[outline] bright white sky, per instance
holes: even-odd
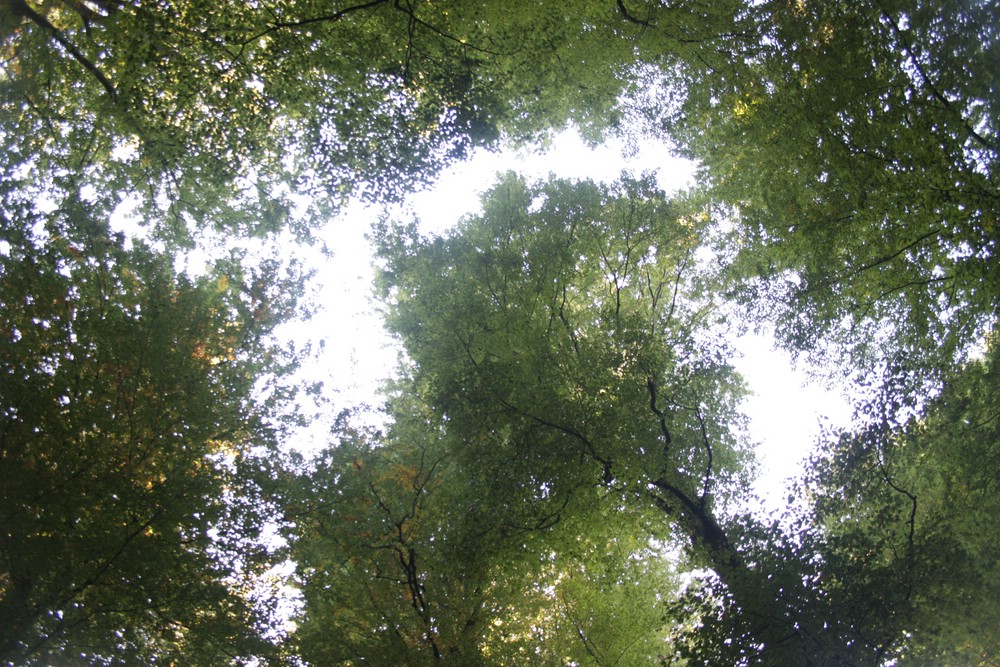
[[[316,279],[322,310],[304,331],[298,328],[288,334],[325,341],[322,356],[306,370],[310,379],[323,380],[334,393],[334,411],[361,403],[379,403],[376,393],[381,380],[393,372],[397,352],[383,330],[376,306],[371,300],[371,251],[364,236],[379,213],[358,207],[330,225],[323,238],[336,255],[322,262]],[[591,151],[574,133],[560,135],[546,153],[507,152],[499,154],[481,153],[447,171],[433,190],[414,195],[399,216],[405,220],[417,215],[425,232],[443,231],[452,225],[463,215],[479,212],[479,195],[494,183],[496,173],[513,170],[533,179],[555,176],[612,181],[625,169],[637,174],[650,169],[658,174],[660,186],[669,192],[691,184],[693,165],[672,156],[665,146],[652,142],[644,143],[634,155],[623,159],[620,146],[603,146]],[[755,393],[746,404],[753,439],[761,443],[758,452],[763,473],[756,490],[776,509],[784,500],[783,479],[800,471],[800,462],[815,442],[823,418],[836,425],[849,424],[850,408],[843,398],[818,386],[806,384],[805,375],[792,369],[788,355],[774,350],[770,338],[750,335],[736,342],[744,357],[733,360]],[[307,450],[327,444],[321,428],[316,430],[313,443],[301,442],[297,448]]]

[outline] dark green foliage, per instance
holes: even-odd
[[[128,664],[178,661],[211,664],[241,662],[274,650],[257,634],[271,620],[239,593],[266,564],[264,546],[257,543],[266,509],[252,476],[254,450],[275,444],[273,428],[252,399],[255,380],[279,371],[280,357],[261,340],[274,323],[266,308],[279,312],[286,304],[247,294],[233,262],[196,281],[174,273],[171,258],[134,241],[131,248],[78,206],[65,208],[46,219],[4,217],[0,240],[0,375],[0,661],[4,664],[51,664],[64,658],[78,664]],[[259,499],[250,506],[225,502],[228,495]]]
[[[817,526],[824,531],[827,567],[834,572],[852,572],[852,577],[839,576],[847,598],[872,615],[871,625],[894,630],[893,652],[899,655],[900,664],[992,664],[999,649],[994,629],[1000,621],[998,581],[997,486],[1000,398],[997,393],[997,346],[990,346],[985,359],[970,362],[950,376],[940,396],[929,402],[922,414],[896,427],[877,421],[858,433],[844,434],[815,460],[811,479]]]

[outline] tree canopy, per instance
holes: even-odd
[[[809,482],[814,496],[815,521],[828,535],[827,558],[834,566],[844,561],[862,562],[867,576],[844,584],[858,589],[851,594],[862,600],[880,590],[881,622],[913,638],[895,647],[902,662],[916,664],[991,664],[998,652],[996,633],[991,630],[998,624],[996,564],[997,548],[995,475],[991,473],[997,454],[997,350],[994,342],[984,358],[969,362],[949,377],[941,394],[933,399],[921,416],[908,419],[901,427],[891,427],[884,421],[872,421],[866,428],[831,441],[816,457]]]
[[[237,262],[224,262],[197,280],[173,272],[173,257],[112,233],[82,205],[58,211],[40,229],[5,212],[0,268],[2,298],[2,457],[0,463],[0,659],[6,664],[46,664],[66,660],[100,664],[193,660],[209,663],[265,655],[270,649],[257,630],[270,625],[267,606],[258,607],[239,592],[269,561],[257,521],[267,514],[263,488],[254,483],[257,456],[275,446],[282,394],[262,395],[254,384],[293,360],[267,342],[266,333],[295,300],[296,284],[275,271],[244,276]]]
[[[855,3],[777,3],[759,5],[754,47],[724,66],[698,69],[684,105],[667,123],[688,154],[699,161],[710,195],[738,221],[724,242],[732,251],[733,294],[776,325],[789,345],[805,352],[835,341],[854,351],[853,364],[869,368],[881,364],[922,367],[920,373],[931,374],[967,354],[997,319],[997,243],[998,113],[1000,93],[995,73],[1000,51],[996,3],[859,2]]]
[[[205,225],[258,234],[286,224],[306,225],[316,217],[288,214],[305,194],[316,214],[325,214],[349,194],[394,201],[427,183],[441,167],[477,146],[496,146],[500,138],[527,140],[572,121],[600,133],[615,112],[634,63],[630,24],[618,21],[614,6],[602,2],[576,3],[572,18],[556,5],[527,2],[500,6],[380,0],[336,6],[304,0],[273,3],[205,2],[153,3],[102,1],[36,3],[12,0],[3,4],[3,135],[6,174],[49,174],[47,188],[60,188],[65,179],[139,200],[147,223],[159,225],[166,236],[184,238],[190,228]]]
[[[129,664],[842,665],[996,664],[1000,600],[996,525],[998,245],[997,135],[1000,7],[986,1],[862,0],[857,2],[588,0],[574,3],[410,0],[241,2],[93,0],[0,0],[0,664]],[[337,405],[328,447],[312,456],[292,451],[294,428],[308,419],[299,397],[322,392],[294,375],[306,352],[280,341],[280,327],[303,316],[304,275],[289,239],[307,240],[350,202],[396,205],[477,150],[539,143],[568,126],[596,143],[609,136],[660,142],[697,163],[698,181],[686,192],[665,193],[652,174],[623,174],[614,184],[501,175],[474,212],[437,237],[387,216],[372,230],[378,303],[401,351],[398,373],[386,379],[377,424],[356,405]],[[731,365],[733,337],[753,326],[775,328],[779,343],[859,388],[854,425],[822,437],[781,516],[764,516],[747,490],[756,470],[741,401],[751,390]],[[184,270],[190,257],[206,257],[205,269]]]

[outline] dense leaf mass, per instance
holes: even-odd
[[[997,237],[1000,87],[996,75],[1000,46],[996,29],[1000,19],[996,3],[776,3],[759,6],[758,47],[723,67],[697,71],[698,82],[672,124],[688,154],[701,161],[704,179],[714,199],[727,207],[737,223],[724,241],[734,260],[730,266],[734,294],[764,318],[774,320],[790,346],[809,352],[835,341],[854,351],[854,362],[862,365],[903,363],[929,372],[966,354],[997,318]]]
[[[306,0],[265,3],[188,1],[151,3],[102,1],[35,3],[15,0],[3,4],[3,142],[8,170],[29,169],[54,180],[67,171],[96,188],[139,198],[149,223],[158,224],[167,237],[184,239],[189,227],[204,225],[262,233],[282,224],[305,224],[288,216],[290,194],[311,195],[317,215],[336,207],[347,194],[394,201],[429,182],[443,165],[467,155],[471,147],[496,145],[501,136],[525,141],[572,120],[599,133],[618,104],[634,56],[626,25],[617,40],[605,40],[607,23],[616,24],[614,10],[599,2],[577,3],[572,18],[550,3],[463,4],[380,0],[339,6]],[[596,29],[580,31],[581,21]]]
[[[575,665],[996,665],[998,652],[997,387],[1000,5],[981,0],[740,1],[326,0],[0,0],[0,664]],[[477,150],[541,143],[570,126],[594,143],[615,135],[631,147],[655,139],[698,164],[697,184],[668,195],[649,174],[606,183],[500,176],[475,213],[437,237],[387,218],[373,229],[378,298],[402,356],[377,416],[347,404],[316,455],[288,454],[294,427],[308,421],[299,393],[322,393],[294,375],[304,352],[278,342],[281,325],[298,320],[304,280],[291,254],[349,202],[396,205]],[[755,467],[741,403],[749,390],[730,364],[732,337],[752,326],[771,327],[784,347],[822,362],[827,376],[848,379],[857,397],[855,425],[823,437],[782,513],[765,517],[747,492]]]
[[[997,390],[997,348],[994,343],[985,358],[969,362],[950,376],[940,396],[932,400],[921,417],[910,418],[900,429],[875,420],[863,430],[831,441],[815,459],[810,484],[815,497],[815,520],[828,536],[825,557],[836,571],[859,561],[866,576],[841,582],[861,608],[870,607],[871,591],[880,590],[881,621],[893,632],[908,634],[912,639],[894,648],[905,664],[991,664],[1000,649],[994,629],[1000,621],[997,572],[998,543],[995,517],[997,493],[996,465],[1000,406]]]
[[[194,281],[173,272],[172,259],[137,242],[127,250],[121,237],[87,216],[86,206],[54,212],[53,218],[69,217],[79,231],[68,232],[55,222],[37,230],[6,214],[0,263],[2,314],[0,508],[0,654],[6,664],[50,664],[64,654],[77,661],[110,664],[196,659],[211,664],[234,654],[248,657],[270,650],[256,632],[269,620],[236,592],[237,578],[248,577],[265,564],[256,529],[240,515],[246,508],[224,502],[226,494],[260,495],[252,480],[239,472],[251,469],[252,449],[274,444],[273,430],[252,400],[254,379],[270,369],[273,353],[259,338],[272,324],[249,310],[257,305],[244,298],[238,277],[221,264],[217,272]]]

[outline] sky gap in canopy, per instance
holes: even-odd
[[[285,332],[292,340],[322,342],[318,359],[305,370],[310,381],[323,381],[336,409],[359,404],[377,405],[379,383],[393,372],[398,350],[382,328],[378,304],[372,300],[372,254],[365,235],[380,211],[358,205],[345,212],[342,224],[331,224],[320,235],[327,246],[335,249],[334,259],[314,257],[316,290],[321,309],[311,322],[290,324]],[[692,185],[693,164],[670,154],[668,147],[656,142],[644,143],[633,152],[614,142],[591,148],[574,132],[560,134],[545,151],[478,152],[469,160],[447,170],[434,188],[412,195],[404,206],[396,208],[390,215],[399,221],[416,217],[424,234],[443,233],[463,216],[480,211],[479,196],[493,184],[497,174],[513,169],[533,181],[553,176],[611,182],[625,170],[636,174],[654,170],[661,188],[670,193]],[[787,499],[783,481],[801,471],[801,462],[815,443],[822,425],[847,426],[851,407],[838,390],[809,381],[807,370],[793,368],[789,354],[773,349],[773,339],[766,333],[748,333],[735,342],[740,355],[732,360],[754,391],[744,406],[751,418],[751,437],[760,444],[757,452],[762,471],[754,490],[764,498],[768,509],[779,509]],[[324,422],[304,431],[293,446],[306,452],[328,444]]]

